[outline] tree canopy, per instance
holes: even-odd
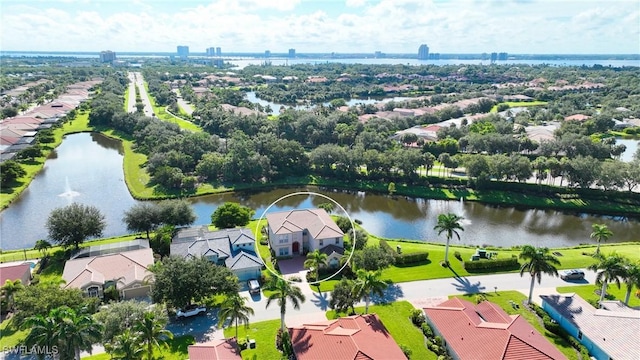
[[[104,216],[97,207],[77,203],[73,203],[68,206],[52,210],[47,220],[46,226],[50,238],[55,242],[65,247],[73,247],[77,249],[88,237],[97,237],[101,236],[106,224]]]
[[[212,224],[217,227],[222,229],[225,228],[233,228],[239,226],[244,226],[248,224],[254,214],[254,210],[233,202],[226,202],[215,210],[211,216]]]

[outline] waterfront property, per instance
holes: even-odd
[[[579,296],[574,294],[562,294],[560,295],[542,295],[542,307],[560,326],[584,345],[592,356],[599,360],[622,359],[635,358],[640,352],[640,343],[637,339],[640,332],[640,310],[628,307],[619,301],[602,301],[600,310],[595,308]]]
[[[149,296],[151,288],[150,281],[152,274],[147,268],[154,263],[153,252],[149,247],[135,250],[72,259],[66,262],[62,277],[65,282],[63,288],[80,288],[87,296],[104,298],[104,291],[113,285],[118,290],[120,297],[124,300]]]
[[[267,214],[268,232],[270,246],[277,257],[305,254],[317,250],[321,250],[330,245],[334,245],[334,248],[344,248],[343,238],[344,234],[324,209],[299,209],[295,210]],[[327,255],[332,255],[333,251]]]
[[[179,230],[173,239],[170,248],[171,255],[189,258],[204,257],[213,263],[229,268],[242,282],[260,277],[260,273],[264,265],[261,259],[255,255],[255,240],[252,233],[249,229],[227,229],[216,231],[209,231],[208,226],[191,227]]]
[[[567,359],[564,355],[542,335],[538,332],[520,315],[509,315],[499,306],[488,301],[484,301],[476,305],[458,298],[452,298],[437,305],[424,308],[427,323],[431,326],[435,334],[440,335],[451,356],[456,359]]]
[[[374,314],[352,316],[310,324],[305,324],[300,327],[288,328],[295,356],[299,360],[330,359],[368,359],[393,360],[406,359],[406,357],[378,317]]]
[[[191,345],[188,348],[189,360],[241,360],[242,358],[238,349],[236,339],[232,338],[230,339],[222,339],[209,342]]]

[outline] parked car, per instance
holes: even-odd
[[[563,272],[560,276],[562,280],[580,280],[584,279],[585,273],[581,270],[573,269],[571,270],[567,270]]]
[[[207,310],[205,306],[196,305],[192,305],[184,309],[179,309],[176,314],[177,319],[178,318],[186,318],[198,315],[202,313],[206,313]]]
[[[248,280],[247,284],[249,289],[249,291],[251,294],[255,294],[260,293],[260,286],[259,282],[255,279],[250,279],[252,280]]]

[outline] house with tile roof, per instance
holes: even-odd
[[[451,356],[455,359],[482,359],[491,360],[528,359],[532,360],[553,359],[567,359],[562,353],[542,335],[537,331],[520,315],[509,315],[497,305],[487,301],[475,305],[468,301],[457,298],[452,298],[437,305],[424,308],[427,323],[431,326],[435,334],[441,336]]]
[[[31,263],[23,263],[23,264],[0,266],[0,287],[4,285],[7,280],[15,281],[20,280],[23,285],[26,286],[30,284],[31,278]]]
[[[572,293],[570,294],[548,295],[541,295],[543,309],[565,330],[583,344],[594,358],[601,360],[638,358],[640,354],[640,343],[637,339],[640,335],[640,309],[628,307],[619,301],[601,301],[601,308],[597,309],[579,296]]]
[[[201,343],[188,346],[189,360],[242,360],[235,338],[231,338],[229,339],[220,339],[205,343]]]
[[[254,236],[250,229],[227,229],[211,232],[205,224],[201,226],[180,229],[174,237],[170,246],[170,254],[187,258],[205,257],[210,261],[218,265],[227,267],[242,281],[259,278],[264,264],[256,253]]]
[[[407,358],[394,340],[378,317],[374,314],[352,316],[310,324],[305,324],[300,327],[293,327],[288,329],[290,336],[294,353],[297,360],[337,359],[344,360],[406,360]]]
[[[110,286],[115,285],[122,299],[127,299],[147,297],[151,289],[149,282],[153,274],[147,268],[154,263],[153,253],[150,247],[136,250],[73,259],[66,261],[62,276],[65,281],[62,288],[79,288],[88,296],[102,298],[105,290]]]
[[[334,248],[343,249],[344,245],[343,239],[344,233],[331,218],[325,210],[321,209],[298,209],[294,210],[271,213],[266,215],[270,247],[275,253],[277,257],[300,255],[322,249],[330,245],[334,245]]]

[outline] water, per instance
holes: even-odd
[[[444,242],[433,230],[438,214],[452,212],[464,216],[461,244],[506,246],[527,244],[550,246],[566,246],[592,242],[589,238],[592,223],[605,223],[615,235],[608,242],[640,241],[640,220],[581,214],[573,215],[551,210],[521,209],[485,205],[463,200],[447,201],[369,194],[353,191],[336,191],[311,187],[300,187],[259,192],[245,192],[198,197],[190,200],[197,215],[196,224],[208,224],[215,208],[227,201],[238,202],[255,210],[258,217],[276,199],[296,191],[316,191],[335,199],[355,219],[361,220],[368,231],[378,236]],[[67,205],[72,201],[97,206],[105,216],[107,225],[103,236],[114,236],[128,233],[122,221],[123,213],[137,202],[129,193],[124,182],[122,168],[123,157],[119,142],[97,134],[82,133],[67,136],[19,199],[0,214],[0,247],[4,250],[33,247],[36,241],[47,237],[45,222],[52,209]],[[274,211],[316,207],[327,199],[307,195],[289,197],[271,208]],[[73,196],[59,196],[63,194],[73,194]]]
[[[622,153],[620,159],[621,161],[630,162],[633,160],[634,155],[638,149],[640,143],[640,139],[624,139],[618,138],[616,140],[616,144],[622,144],[626,146],[626,149],[624,153]]]

